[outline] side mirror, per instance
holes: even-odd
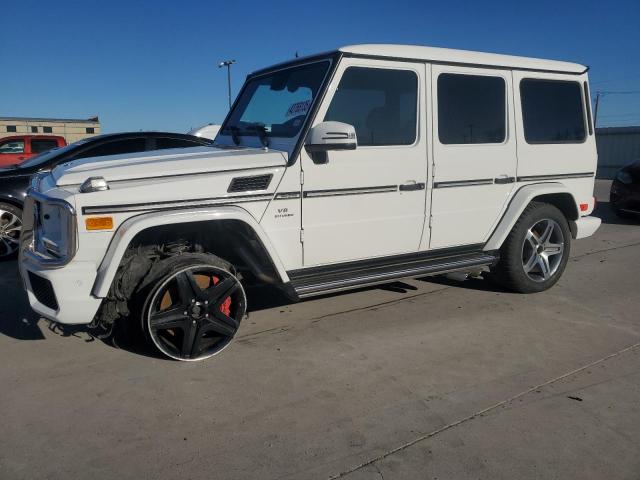
[[[321,123],[310,129],[305,143],[305,147],[308,152],[326,152],[330,150],[354,150],[357,146],[357,140],[355,127],[345,123],[333,121],[327,121]]]

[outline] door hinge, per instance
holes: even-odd
[[[433,215],[430,215],[429,218],[429,228],[433,227],[432,226],[433,219]]]
[[[300,243],[304,243],[304,229],[301,229],[300,232]]]
[[[435,170],[436,166],[434,162],[432,165],[432,175],[431,175],[434,179],[435,177]]]
[[[300,173],[300,184],[303,185],[304,183],[304,171],[301,170]]]

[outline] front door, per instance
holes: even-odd
[[[483,243],[491,233],[501,214],[514,187],[517,166],[511,72],[507,70],[432,65],[432,80],[434,89],[433,108],[433,122],[434,170],[432,200],[430,249],[434,249]]]
[[[427,155],[425,104],[425,65],[420,63],[363,60],[365,59],[343,59],[312,125],[327,121],[339,121],[355,126],[358,143],[357,150],[330,151],[321,159],[313,157],[303,149],[301,155],[303,174],[303,264],[310,266],[414,252],[418,250],[424,226],[426,209]]]

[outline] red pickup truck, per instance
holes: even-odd
[[[18,164],[31,157],[43,152],[66,145],[65,137],[49,135],[19,135],[17,136],[6,137],[0,139],[0,168],[6,166]]]

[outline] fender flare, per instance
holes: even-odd
[[[287,283],[289,279],[283,264],[265,232],[255,219],[245,210],[238,207],[230,206],[226,207],[156,212],[148,213],[132,217],[123,222],[115,232],[108,249],[98,269],[92,292],[95,297],[102,298],[106,297],[127,248],[136,235],[149,228],[165,225],[226,220],[236,220],[244,222],[254,231],[266,250],[282,282]]]
[[[569,194],[573,200],[574,205],[576,205],[576,218],[580,217],[575,199],[569,188],[565,184],[554,182],[552,183],[543,183],[531,184],[523,186],[514,194],[507,207],[504,213],[483,249],[488,251],[499,249],[520,216],[529,203],[535,198],[542,195],[557,194]]]

